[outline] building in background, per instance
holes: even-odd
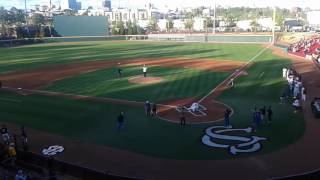
[[[62,10],[69,9],[76,11],[80,10],[81,8],[81,2],[77,2],[77,0],[62,0],[61,3],[61,8]]]
[[[307,19],[309,26],[316,29],[320,29],[320,11],[309,11],[307,14]]]
[[[111,0],[102,0],[102,6],[105,11],[111,11],[112,9],[111,4]]]

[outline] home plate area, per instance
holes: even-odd
[[[180,107],[176,107],[176,110],[179,112],[186,112],[190,113],[194,116],[199,117],[203,116],[207,116],[207,113],[203,112],[207,110],[207,108],[202,105],[198,103],[193,103],[189,108],[185,106]]]

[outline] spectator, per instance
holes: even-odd
[[[10,136],[7,128],[4,124],[1,129],[1,130],[2,137],[4,144],[9,145],[10,141]]]
[[[24,126],[22,126],[21,129],[21,136],[22,146],[24,151],[28,151],[28,141],[27,134],[26,134]]]
[[[292,104],[295,109],[294,112],[295,113],[299,110],[301,110],[301,106],[299,101],[300,100],[296,98],[293,103],[294,104]]]
[[[22,170],[19,170],[15,177],[15,180],[27,180],[27,176],[24,174]]]
[[[15,165],[16,158],[17,154],[16,150],[15,145],[14,143],[10,143],[9,147],[8,148],[8,154],[10,161],[11,159],[11,164],[14,165]]]

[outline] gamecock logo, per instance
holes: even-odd
[[[233,155],[237,155],[241,153],[252,153],[257,151],[261,149],[261,146],[260,141],[264,141],[268,139],[266,138],[254,136],[249,137],[239,136],[242,134],[249,134],[252,132],[252,128],[250,127],[243,129],[234,129],[231,127],[217,126],[213,126],[208,128],[207,128],[205,132],[206,133],[202,138],[202,143],[210,147],[228,149],[231,154]]]
[[[62,152],[64,151],[64,147],[63,146],[55,145],[53,146],[51,146],[42,150],[42,154],[48,156],[52,156],[57,155],[57,154]]]

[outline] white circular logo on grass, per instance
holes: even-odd
[[[52,145],[54,146],[49,146],[49,147],[42,150],[42,154],[48,156],[54,156],[58,154],[63,152],[64,151],[64,147],[59,145]]]

